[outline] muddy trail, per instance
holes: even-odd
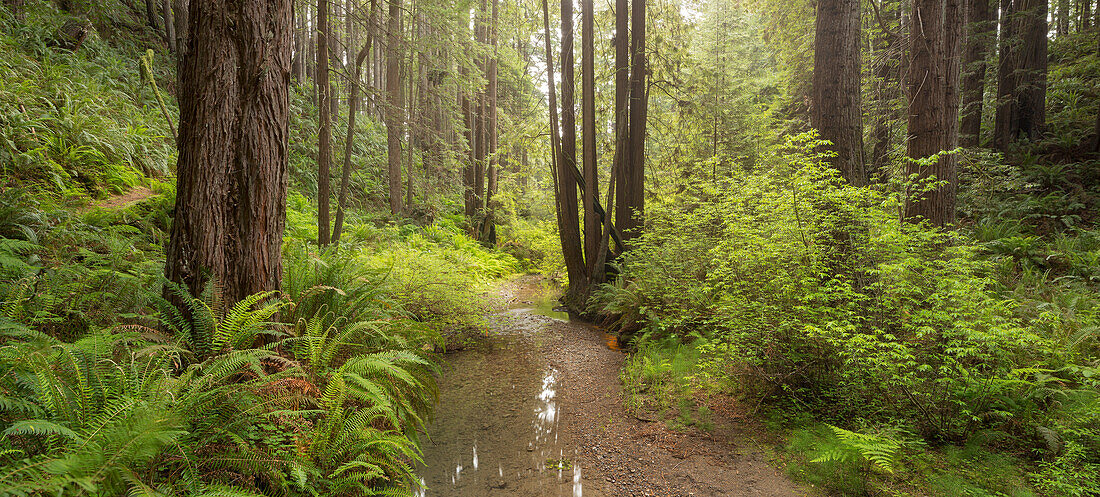
[[[623,410],[619,372],[626,355],[613,349],[615,341],[590,324],[570,321],[567,314],[553,311],[552,295],[545,294],[537,277],[524,277],[504,285],[498,294],[506,310],[490,317],[492,334],[469,349],[448,354],[440,384],[440,403],[423,444],[425,465],[419,469],[425,488],[419,495],[426,496],[783,496],[807,494],[770,465],[762,445],[753,441],[764,433],[734,405],[715,406],[714,429],[708,432],[696,430],[673,431],[662,422],[640,420]]]

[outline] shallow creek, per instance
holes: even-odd
[[[560,338],[551,323],[568,320],[568,314],[554,310],[553,300],[519,302],[503,313],[489,317],[495,332],[477,347],[447,355],[440,383],[440,397],[433,422],[423,443],[425,465],[419,469],[424,487],[419,496],[546,496],[601,497],[595,488],[588,488],[577,458],[576,448],[562,435],[564,423],[568,423],[568,406],[563,404],[558,392],[561,375],[542,351]]]

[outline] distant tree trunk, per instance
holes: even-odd
[[[190,0],[173,0],[174,4],[173,8],[175,13],[174,20],[174,30],[176,34],[176,38],[177,60],[180,60],[186,53],[188,45],[189,20]]]
[[[178,53],[176,45],[176,39],[174,19],[172,12],[172,0],[162,0],[162,8],[166,39],[169,50],[173,53]]]
[[[817,4],[815,47],[813,78],[813,110],[811,116],[811,125],[819,131],[820,137],[833,143],[831,149],[838,155],[829,161],[851,185],[866,186],[867,178],[863,153],[863,137],[861,101],[860,0],[819,0]]]
[[[487,188],[485,206],[485,217],[482,240],[494,246],[496,242],[496,236],[494,212],[492,201],[497,192],[499,161],[497,156],[498,136],[498,60],[499,56],[498,45],[498,0],[492,0],[492,16],[490,25],[489,41],[492,48],[492,57],[487,61],[488,84],[487,153],[488,157]]]
[[[1091,6],[1092,0],[1080,0],[1081,8],[1081,19],[1080,24],[1082,32],[1090,29],[1091,22],[1092,16],[1091,12],[1092,12]]]
[[[965,15],[964,0],[944,0],[944,59],[944,120],[942,125],[944,129],[944,138],[943,151],[953,151],[959,148],[960,112],[960,86],[962,50],[964,38]],[[937,226],[955,223],[956,215],[955,210],[957,187],[958,154],[951,153],[943,156],[939,162],[941,165],[936,175],[938,179],[948,183],[934,192],[942,197],[938,200],[943,203],[944,216],[942,224],[937,222]]]
[[[303,37],[306,30],[305,18],[295,9],[294,16],[294,22],[296,26],[293,39],[294,54],[292,60],[292,77],[296,82],[300,82],[304,75],[304,58],[305,58]]]
[[[867,166],[867,176],[869,183],[880,177],[878,173],[886,167],[893,137],[891,122],[895,117],[892,104],[897,97],[897,91],[903,79],[900,75],[902,50],[896,50],[896,33],[882,28],[873,41],[874,59],[878,63],[874,66],[873,97],[875,103],[874,122],[871,134],[873,142],[870,161]],[[896,4],[887,4],[882,6],[884,22],[898,21],[900,26],[901,7]]]
[[[629,117],[630,87],[630,49],[629,26],[629,0],[616,0],[615,15],[615,36],[614,40],[615,50],[615,155],[612,169],[618,172],[615,176],[616,187],[620,193],[627,190],[625,171],[630,168],[628,164],[631,157]],[[621,208],[622,200],[616,199],[615,216],[615,224],[621,228],[630,224],[630,211]]]
[[[399,45],[401,38],[400,20],[402,7],[401,0],[389,0],[389,17],[387,22],[386,73],[386,86],[389,98],[386,115],[389,185],[389,199],[392,214],[396,216],[402,212],[401,139],[404,134],[403,95],[400,74],[401,51]]]
[[[644,210],[645,150],[648,102],[648,90],[646,80],[648,68],[646,49],[646,0],[632,0],[631,15],[632,56],[629,129],[630,158],[624,170],[619,172],[625,176],[625,188],[618,193],[621,203],[616,207],[625,217],[625,222],[619,224],[618,228],[623,234],[625,240],[637,236],[643,225]]]
[[[557,99],[556,92],[556,81],[554,70],[549,23],[548,0],[542,0],[544,41],[545,41],[545,59],[548,88],[551,153],[550,154],[551,171],[554,185],[555,215],[557,223],[560,243],[563,249],[571,242],[567,236],[562,214],[562,197],[560,176],[563,168],[559,165],[562,160],[558,121]]]
[[[331,244],[338,245],[342,232],[352,167],[357,116],[359,112],[361,79],[361,70],[366,59],[372,50],[373,33],[368,31],[364,47],[358,52],[354,65],[354,78],[349,82],[350,92],[348,103],[348,122],[345,143],[344,159],[341,174],[341,180],[335,222]],[[377,0],[371,0],[369,14],[369,21],[372,25],[375,19],[377,4]]]
[[[990,0],[968,0],[967,24],[968,33],[962,71],[965,76],[962,83],[961,106],[960,144],[965,147],[979,147],[984,101],[985,80],[988,64],[989,49],[996,34]]]
[[[587,263],[587,272],[589,276],[594,275],[600,268],[595,267],[602,238],[601,232],[602,220],[596,215],[595,204],[598,198],[598,171],[597,167],[594,56],[594,15],[593,0],[581,0],[582,10],[582,151],[583,178],[585,186],[583,196],[584,218],[584,256]]]
[[[561,58],[562,78],[561,85],[562,99],[561,126],[562,130],[561,149],[561,158],[559,162],[558,179],[560,195],[559,204],[562,220],[563,255],[569,279],[569,291],[566,300],[575,305],[587,289],[587,276],[581,242],[578,207],[576,168],[576,142],[574,86],[573,21],[573,0],[561,0]]]
[[[1061,37],[1067,35],[1069,32],[1070,23],[1072,16],[1070,12],[1070,0],[1058,0],[1057,7],[1057,11],[1055,16],[1056,28],[1056,36]]]
[[[325,248],[330,242],[330,170],[332,158],[331,143],[331,129],[332,115],[330,99],[332,98],[329,76],[329,40],[330,36],[329,9],[329,0],[318,0],[317,59],[316,58],[317,72],[319,120],[318,145],[318,224],[319,232],[318,245]]]
[[[904,216],[906,220],[915,221],[925,220],[935,226],[944,226],[955,221],[955,171],[948,169],[955,163],[940,159],[931,164],[919,164],[918,160],[926,159],[944,150],[948,142],[946,97],[948,82],[945,59],[948,55],[945,51],[945,10],[944,0],[913,0],[913,11],[910,35],[910,44],[912,52],[909,74],[909,98],[907,155],[911,159],[907,165],[907,174],[923,179],[933,176],[939,180],[946,180],[948,184],[909,200],[905,207]]]
[[[230,4],[214,0],[194,0],[189,7],[188,46],[180,63],[180,128],[176,202],[166,255],[165,275],[169,280],[186,285],[194,294],[202,291],[210,278],[217,281],[225,302],[234,303],[253,293],[280,288],[282,235],[284,230],[288,173],[288,117],[291,22],[291,0],[243,0]]]
[[[156,0],[145,0],[146,12],[146,18],[148,25],[152,28],[154,32],[159,31],[159,25],[157,19],[158,15],[157,10]]]
[[[1032,141],[1039,138],[1045,126],[1045,109],[1047,78],[1047,0],[1001,0],[1001,57],[998,70],[998,103],[994,135],[994,145],[1004,151],[1011,143],[1022,137]]]

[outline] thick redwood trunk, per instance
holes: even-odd
[[[613,167],[616,188],[621,192],[627,189],[623,172],[627,169],[630,156],[629,133],[630,58],[629,17],[629,0],[616,0],[615,15],[615,103],[615,153]],[[629,212],[619,207],[620,201],[614,208],[616,226],[622,227],[629,222]],[[612,209],[612,205],[608,204],[608,210]]]
[[[948,112],[946,99],[948,82],[945,59],[949,56],[945,50],[945,8],[943,0],[913,0],[913,12],[910,35],[912,55],[908,80],[909,96],[907,156],[911,159],[907,165],[907,174],[923,179],[932,176],[948,184],[908,200],[903,217],[912,221],[926,220],[935,226],[943,226],[955,222],[955,172],[953,168],[954,162],[941,159],[923,164],[917,161],[928,158],[946,149],[948,145]]]
[[[218,282],[225,302],[236,302],[253,293],[279,289],[281,274],[281,248],[285,219],[287,185],[289,80],[291,23],[290,0],[242,0],[233,4],[222,0],[192,0],[190,7],[188,45],[180,65],[180,128],[176,202],[166,257],[166,278],[184,284],[198,294],[211,277]]]
[[[578,182],[575,176],[576,166],[576,140],[574,91],[573,10],[572,0],[561,0],[561,64],[562,72],[561,89],[562,99],[561,122],[562,131],[561,146],[561,159],[558,164],[559,206],[561,213],[563,253],[569,279],[569,294],[566,298],[574,304],[587,288],[587,275],[581,242],[578,207]]]
[[[585,188],[583,196],[584,218],[584,254],[587,265],[586,273],[590,276],[602,269],[595,267],[602,238],[601,232],[602,220],[596,213],[595,206],[598,196],[598,175],[597,164],[594,60],[594,15],[593,0],[582,0],[582,153],[582,163]]]
[[[624,217],[624,222],[619,223],[618,228],[626,240],[637,236],[643,224],[644,207],[645,150],[648,98],[648,90],[646,81],[648,68],[646,50],[646,0],[632,0],[631,13],[631,49],[632,55],[629,130],[630,157],[621,173],[625,177],[624,188],[618,194],[621,201],[617,207]]]
[[[962,87],[960,110],[962,117],[960,128],[960,145],[967,147],[979,147],[984,101],[984,93],[989,51],[995,36],[994,11],[989,0],[967,0],[967,17],[968,33],[962,70],[964,75]]]
[[[818,130],[822,138],[833,143],[831,148],[837,155],[829,161],[851,185],[862,186],[867,183],[863,149],[862,111],[861,107],[860,0],[819,0],[817,7],[814,66],[812,83],[813,107],[810,124]]]

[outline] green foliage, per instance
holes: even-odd
[[[174,160],[174,145],[166,123],[152,100],[147,101],[138,70],[137,57],[145,50],[123,43],[113,43],[96,35],[94,26],[89,25],[92,34],[81,48],[74,52],[53,46],[63,24],[69,21],[87,23],[85,19],[61,12],[47,1],[29,1],[23,9],[26,18],[17,20],[5,10],[0,10],[0,70],[5,76],[0,81],[0,170],[5,178],[3,186],[32,186],[52,192],[60,198],[101,198],[112,193],[119,193],[141,183],[145,177],[163,177]],[[172,78],[170,58],[163,56],[154,69],[156,78]],[[89,10],[94,21],[115,24],[100,17],[109,12],[104,7]]]
[[[1093,370],[1096,347],[1091,297],[1063,301],[1064,308],[1038,303],[1028,313],[1011,294],[998,293],[1005,284],[995,276],[1006,260],[1016,267],[1051,267],[1049,245],[1010,224],[983,224],[983,246],[958,233],[937,231],[898,220],[902,197],[888,190],[848,187],[812,152],[818,143],[804,137],[788,141],[771,167],[735,175],[722,184],[686,185],[682,193],[647,206],[647,230],[623,260],[623,279],[599,289],[592,305],[619,316],[617,327],[638,333],[639,353],[627,368],[633,382],[668,369],[649,355],[647,343],[691,342],[699,353],[695,390],[706,384],[728,385],[774,409],[801,411],[850,431],[857,421],[874,426],[898,424],[932,443],[964,442],[989,429],[1008,434],[1002,445],[1047,454],[1059,453],[1036,434],[1048,431],[1063,437],[1085,425],[1073,420],[1059,426],[1054,422],[1066,413],[1064,402],[1078,391],[1094,392]],[[881,440],[834,433],[838,446],[868,457],[883,471],[893,467],[892,451],[872,452]],[[1087,239],[1065,238],[1057,245],[1080,258],[1078,247],[1093,247]],[[1100,454],[1088,448],[1090,462]],[[825,458],[840,460],[843,450]],[[1084,314],[1068,310],[1084,306]]]

